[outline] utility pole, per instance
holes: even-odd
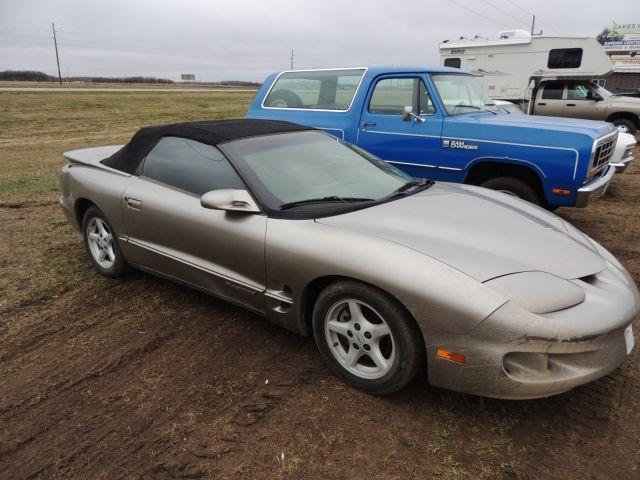
[[[294,68],[294,51],[292,48],[291,52],[290,63],[290,69],[293,70]]]
[[[53,37],[56,56],[57,65],[59,81],[59,84],[62,85],[60,66],[59,60],[58,47],[56,36],[56,32],[54,23],[52,23]]]

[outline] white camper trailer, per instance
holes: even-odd
[[[441,65],[460,68],[482,76],[483,86],[492,98],[507,100],[523,104],[529,100],[537,83],[543,80],[557,79],[588,80],[605,77],[611,73],[612,67],[609,58],[596,40],[590,37],[562,37],[532,36],[524,29],[499,32],[498,38],[491,39],[478,37],[470,39],[462,37],[458,40],[441,42],[440,47]]]

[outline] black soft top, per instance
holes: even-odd
[[[313,128],[284,121],[251,119],[234,119],[232,120],[208,121],[198,121],[146,127],[139,130],[126,145],[109,157],[101,161],[104,165],[127,173],[134,174],[143,159],[162,137],[171,136],[187,138],[211,145],[215,145],[233,140],[261,135],[308,130]]]

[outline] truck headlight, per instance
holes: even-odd
[[[556,276],[543,272],[534,271],[510,274],[487,281],[485,284],[505,297],[513,301],[529,312],[537,314],[549,313],[574,306],[584,301],[586,297],[583,289],[573,283]]]

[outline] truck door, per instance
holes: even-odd
[[[564,94],[565,86],[564,82],[560,81],[549,81],[543,83],[537,94],[533,114],[537,115],[552,116],[563,116],[564,112],[565,102],[563,98]]]
[[[415,177],[437,179],[437,171],[443,116],[436,110],[424,80],[421,75],[395,75],[380,77],[372,84],[364,104],[358,131],[357,144],[368,151],[405,171]],[[403,118],[403,108],[410,105],[415,115],[408,118]]]
[[[598,119],[600,113],[597,104],[596,98],[601,99],[601,97],[586,84],[582,82],[569,82],[567,85],[567,92],[564,111],[564,116],[569,117],[591,119]]]

